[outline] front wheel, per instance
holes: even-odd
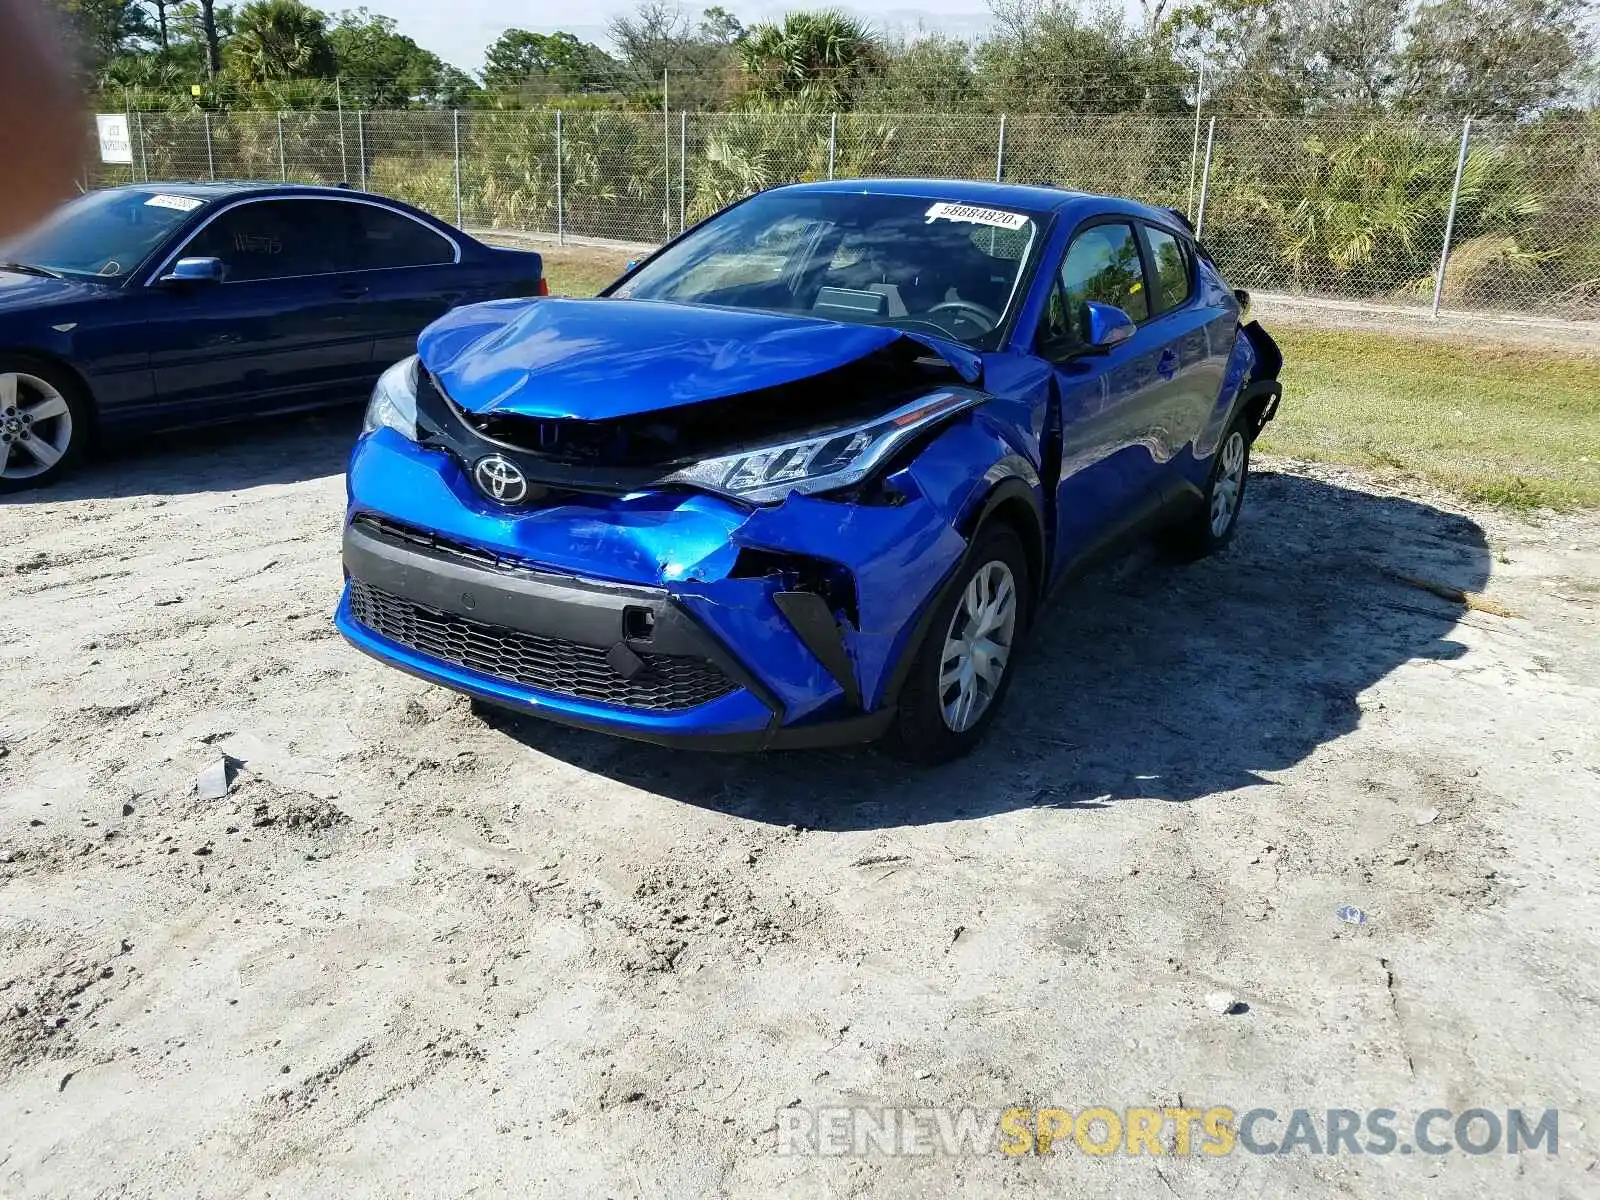
[[[976,538],[960,580],[936,610],[900,696],[897,717],[886,738],[885,749],[896,758],[920,765],[937,765],[967,754],[978,742],[997,712],[1014,673],[1018,647],[1030,616],[1030,578],[1022,542],[1011,526],[999,524],[984,528]]]
[[[79,455],[88,432],[88,414],[76,383],[56,368],[26,359],[0,357],[0,493],[47,485],[68,469]]]

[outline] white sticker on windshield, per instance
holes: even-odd
[[[988,208],[947,202],[938,202],[929,207],[925,216],[925,224],[941,219],[978,224],[1014,230],[1020,229],[1030,220],[1026,215]]]
[[[192,197],[164,194],[157,194],[147,199],[144,205],[172,209],[183,212],[192,212],[203,204],[202,200]]]

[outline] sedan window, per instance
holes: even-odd
[[[351,206],[364,263],[369,268],[407,267],[451,263],[455,258],[454,248],[446,239],[409,216],[384,208],[364,203]]]
[[[195,197],[162,193],[156,189],[112,189],[84,195],[63,206],[44,225],[10,245],[0,247],[0,260],[16,262],[73,277],[119,280],[135,270],[205,202]]]
[[[364,265],[352,231],[351,204],[334,201],[287,199],[248,202],[223,212],[182,249],[179,257],[214,257],[224,262],[226,282],[242,282],[310,276],[358,270]]]

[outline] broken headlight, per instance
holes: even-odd
[[[793,491],[807,494],[833,490],[861,482],[901,446],[934,423],[982,402],[983,395],[971,392],[942,392],[920,398],[870,422],[781,444],[740,451],[700,461],[667,477],[666,482],[687,483],[754,503],[777,503]]]
[[[374,388],[363,422],[363,433],[369,433],[381,427],[391,428],[411,441],[417,441],[417,380],[418,358],[414,355],[394,364],[381,375]]]

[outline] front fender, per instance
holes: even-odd
[[[919,623],[962,558],[972,534],[996,497],[1030,505],[1042,525],[1043,499],[1036,467],[978,412],[944,429],[908,464],[886,478],[886,503],[793,494],[780,505],[758,509],[729,538],[736,547],[795,554],[839,564],[854,580],[856,599],[854,622],[836,613],[844,645],[855,671],[863,706],[869,711],[892,699],[897,665],[912,648]],[[741,605],[702,604],[698,614],[738,644],[761,634],[759,612]],[[817,678],[809,654],[805,664],[791,664],[793,672]],[[844,694],[839,688],[827,700]]]

